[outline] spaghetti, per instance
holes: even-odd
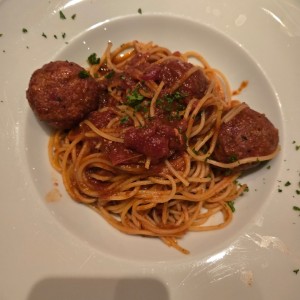
[[[269,155],[258,157],[250,157],[229,163],[220,162],[214,159],[213,155],[221,125],[229,121],[248,105],[233,99],[229,84],[225,77],[220,71],[213,69],[201,55],[191,51],[184,53],[174,52],[154,44],[131,41],[112,51],[111,42],[99,60],[88,69],[89,74],[102,86],[103,94],[97,111],[92,113],[76,127],[70,130],[57,130],[49,140],[49,155],[52,166],[61,174],[67,191],[73,199],[90,207],[97,212],[110,224],[123,233],[134,235],[157,237],[169,246],[173,247],[184,253],[190,253],[178,244],[177,240],[189,231],[205,231],[223,228],[231,222],[233,215],[229,204],[247,190],[247,184],[236,184],[240,173],[236,167],[244,164],[271,159],[276,155],[277,150]],[[222,222],[209,226],[208,220],[217,214],[222,216]],[[190,59],[197,60],[198,64],[189,63]]]

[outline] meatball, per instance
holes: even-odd
[[[248,107],[246,107],[229,121],[222,124],[220,130],[215,151],[214,151],[213,155],[215,159],[221,162],[228,163],[244,158],[269,155],[275,151],[278,145],[279,140],[278,131],[265,115],[255,111]],[[249,164],[240,167],[242,169],[247,169],[258,164]]]
[[[54,128],[63,129],[67,129],[72,127],[79,123],[88,113],[98,108],[99,86],[95,79],[88,76],[85,69],[75,63],[66,61],[55,61],[44,65],[43,67],[37,70],[32,74],[26,94],[30,107],[41,121],[44,121]]]

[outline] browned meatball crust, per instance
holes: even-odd
[[[255,111],[248,107],[247,107],[226,123],[222,123],[220,130],[215,151],[213,155],[215,159],[221,162],[228,163],[241,159],[251,157],[265,156],[271,154],[277,149],[279,140],[278,131],[265,115]],[[248,164],[246,168],[253,166]]]
[[[44,65],[43,67],[37,70],[32,74],[26,94],[30,106],[39,119],[46,122],[51,126],[55,128],[64,129],[71,128],[81,121],[90,112],[98,109],[99,86],[95,79],[88,76],[84,68],[75,63],[66,61],[55,61]]]

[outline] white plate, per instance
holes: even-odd
[[[0,299],[110,299],[196,299],[202,298],[245,299],[298,299],[300,274],[300,241],[299,234],[300,215],[292,206],[300,207],[300,148],[299,120],[300,108],[298,102],[300,34],[300,5],[293,1],[216,1],[164,1],[158,4],[153,1],[41,1],[37,3],[32,0],[21,1],[0,1],[0,86],[1,159],[0,260]],[[67,59],[84,65],[89,54],[102,52],[109,39],[115,46],[132,39],[154,42],[174,50],[195,50],[203,54],[213,66],[225,73],[234,88],[244,79],[251,83],[239,98],[257,110],[266,113],[280,131],[281,153],[270,165],[242,178],[250,187],[250,192],[238,200],[233,223],[222,231],[189,234],[179,242],[191,251],[191,255],[185,256],[167,247],[157,240],[124,235],[113,229],[92,211],[73,202],[66,194],[58,174],[50,168],[47,156],[48,131],[34,117],[28,106],[25,94],[30,76],[35,69],[52,60]],[[61,197],[55,202],[47,202],[47,195],[56,185]],[[61,9],[67,19],[59,18]]]

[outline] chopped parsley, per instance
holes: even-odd
[[[300,145],[296,145],[295,148],[297,150],[299,150],[300,149]],[[296,144],[296,141],[294,140],[293,139],[292,144]]]
[[[127,123],[129,119],[129,116],[127,115],[125,116],[124,116],[120,119],[120,123],[123,124]]]
[[[61,11],[59,11],[59,13],[60,19],[64,19],[62,20],[66,19],[66,18],[63,12]]]
[[[266,168],[266,169],[270,169],[271,167],[269,164]]]
[[[42,36],[45,38],[47,38],[47,36],[43,31]]]
[[[298,211],[300,211],[300,207],[296,206],[293,206],[293,210]]]
[[[227,203],[233,213],[235,212],[234,201],[228,201]]]
[[[290,186],[291,184],[290,180],[289,182],[288,180],[285,184],[285,186]]]
[[[91,77],[90,76],[89,72],[85,70],[81,70],[78,75],[80,77],[78,78],[84,79],[89,78],[87,77]]]
[[[296,190],[296,194],[300,195],[300,190]]]
[[[75,20],[76,16],[76,14],[73,14],[71,17],[72,20]]]
[[[299,269],[295,269],[295,270],[292,271],[297,275],[299,271]]]
[[[131,93],[127,95],[127,104],[132,107],[134,107],[141,103],[141,101],[145,100],[144,99],[144,96],[139,93],[137,89],[138,88],[134,89]]]
[[[29,31],[25,28],[23,28],[22,31],[23,33],[27,33]]]
[[[199,155],[200,151],[197,151],[197,150],[193,148],[193,150],[192,150],[194,154]]]
[[[0,37],[4,36],[2,35],[4,34],[0,33]]]
[[[105,75],[106,80],[107,79],[111,79],[115,74],[115,71],[113,70],[111,71]]]
[[[278,191],[280,194],[282,191],[282,189],[279,188]]]
[[[157,99],[156,104],[157,106],[161,108],[166,112],[170,112],[174,113],[175,111],[175,117],[177,113],[177,117],[180,111],[184,109],[184,105],[182,101],[181,101],[186,95],[177,91],[175,93],[169,94],[164,95],[162,98]]]
[[[57,35],[54,34],[54,38],[57,39]]]
[[[94,65],[99,64],[100,60],[101,59],[97,57],[96,53],[92,53],[88,58],[87,60],[90,65]]]
[[[143,103],[141,103],[137,104],[134,108],[134,109],[137,113],[138,111],[147,112],[148,111],[148,107],[144,105],[141,104]]]
[[[64,31],[62,34],[62,38],[65,39],[66,35],[66,33]]]
[[[142,9],[140,8],[138,8],[138,13],[141,14],[142,14]]]
[[[203,145],[201,149],[204,154],[207,154],[209,149],[209,148],[206,144],[204,145]]]
[[[193,153],[197,155],[202,154],[209,154],[210,157],[210,153],[208,153],[208,149],[209,150],[207,146],[208,145],[203,145],[201,149],[197,150],[194,148],[192,149]]]
[[[232,163],[237,161],[238,159],[236,154],[232,154],[229,158],[229,162],[231,162]]]
[[[186,98],[186,95],[178,91],[174,92],[176,93],[166,95],[166,100],[171,103],[175,100],[180,100],[184,98],[185,96]]]
[[[158,106],[163,106],[163,103],[162,99],[157,99],[156,104]]]

